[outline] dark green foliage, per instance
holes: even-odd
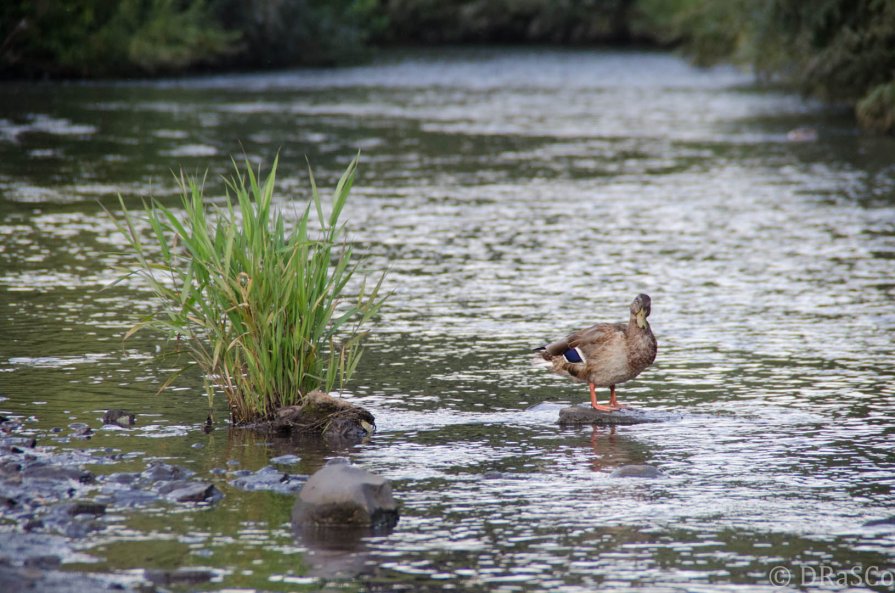
[[[861,125],[868,129],[881,130],[890,132],[895,131],[895,81],[884,84],[878,85],[856,104],[856,114]]]
[[[890,87],[895,79],[895,3],[891,0],[734,0],[640,0],[639,7],[648,27],[661,33],[665,38],[680,41],[697,62],[705,64],[731,59],[752,66],[763,78],[777,78],[794,83],[807,94],[829,100],[862,105],[857,113],[862,124],[881,131],[893,131],[892,122],[895,117],[895,104]]]
[[[149,75],[225,64],[229,66],[279,66],[333,63],[353,58],[364,48],[370,35],[381,29],[383,23],[376,0],[13,0],[0,3],[0,75],[45,75],[91,77],[125,75]]]
[[[214,24],[204,1],[152,0],[20,0],[3,3],[0,9],[0,71],[71,76],[97,76],[174,71],[193,65],[211,61],[230,52],[237,36]]]
[[[389,27],[380,38],[391,43],[521,43],[525,42],[572,44],[603,42],[630,42],[629,12],[635,0],[382,0],[382,8]]]
[[[378,12],[377,0],[216,0],[216,13],[222,24],[230,30],[240,31],[244,49],[236,59],[245,66],[266,66],[315,65],[337,63],[356,59],[366,46],[370,37],[384,27],[384,21]]]
[[[545,43],[562,44],[651,42],[662,45],[681,44],[698,64],[732,61],[751,66],[760,77],[791,82],[813,97],[856,105],[861,101],[860,121],[873,129],[891,131],[895,110],[889,86],[895,81],[895,0],[521,0],[16,0],[0,3],[0,74],[50,74],[84,76],[147,74],[194,69],[198,66],[261,67],[343,63],[361,56],[370,43],[413,44],[468,43]]]

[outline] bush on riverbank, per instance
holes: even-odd
[[[180,71],[201,64],[213,62],[231,53],[238,36],[215,23],[211,12],[204,2],[178,2],[170,0],[14,0],[0,4],[0,73],[26,75],[43,75],[90,77],[140,73],[149,74]]]
[[[374,0],[13,0],[0,4],[0,73],[9,76],[53,76],[76,77],[140,76],[182,72],[199,68],[258,67],[331,64],[356,57],[382,23]]]
[[[232,418],[236,424],[270,418],[282,407],[303,404],[307,394],[317,389],[329,391],[349,380],[362,354],[363,329],[385,300],[380,294],[381,278],[370,290],[365,276],[355,296],[348,300],[345,289],[358,271],[350,245],[342,240],[343,226],[338,222],[355,178],[357,159],[344,172],[334,192],[331,212],[326,216],[311,174],[311,199],[290,231],[286,231],[286,220],[273,209],[277,161],[265,180],[256,176],[249,165],[229,180],[226,208],[210,208],[203,191],[203,180],[181,177],[183,217],[155,201],[145,207],[152,233],[151,250],[121,200],[125,221],[119,226],[139,264],[134,272],[147,282],[162,305],[157,312],[128,331],[128,337],[144,326],[164,331],[187,351],[204,372],[210,398],[213,384],[225,392]],[[316,214],[318,229],[315,233],[312,213]]]
[[[887,0],[819,0],[813,3],[796,0],[640,0],[641,10],[651,19],[650,28],[662,32],[666,41],[683,43],[685,49],[698,63],[707,64],[730,60],[752,67],[761,78],[792,82],[805,93],[828,101],[845,103],[855,107],[859,122],[867,128],[884,132],[895,132],[895,95],[892,91],[895,73],[895,3]]]
[[[210,68],[250,68],[343,63],[360,57],[374,44],[421,45],[451,43],[649,44],[665,46],[681,45],[701,65],[730,60],[753,68],[760,78],[790,82],[809,95],[854,106],[860,123],[873,130],[895,132],[895,104],[887,87],[895,82],[895,2],[886,0],[560,0],[16,0],[0,4],[0,74],[81,76],[142,75]]]
[[[635,0],[466,0],[381,0],[381,10],[387,25],[379,35],[377,40],[388,43],[409,44],[479,43],[624,44],[633,41],[630,27]]]
[[[384,28],[385,21],[378,9],[377,0],[215,0],[213,4],[216,17],[223,27],[238,34],[239,40],[238,52],[228,60],[234,65],[245,68],[284,67],[302,65],[330,65],[355,61],[361,58],[372,37]]]

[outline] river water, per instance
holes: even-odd
[[[697,70],[669,54],[582,51],[471,50],[384,55],[369,66],[142,82],[75,84],[1,84],[0,98],[0,413],[23,418],[28,432],[55,448],[123,452],[137,471],[152,459],[182,465],[217,483],[226,496],[210,508],[160,505],[111,512],[107,528],[71,543],[79,554],[65,559],[62,569],[138,577],[141,568],[212,567],[218,576],[197,590],[480,591],[770,591],[769,570],[783,565],[802,588],[844,587],[815,579],[805,570],[893,569],[895,528],[863,525],[895,514],[895,139],[858,134],[847,114],[780,91],[755,89],[750,77],[731,69]],[[200,428],[208,408],[199,376],[184,375],[170,393],[154,395],[170,369],[154,357],[158,336],[142,335],[123,343],[120,337],[151,304],[145,288],[133,282],[105,289],[128,261],[101,203],[114,208],[119,192],[132,208],[151,195],[174,204],[172,170],[209,171],[208,190],[219,195],[231,154],[268,166],[279,149],[282,209],[307,198],[306,155],[322,186],[330,186],[359,149],[360,175],[347,209],[351,238],[394,293],[372,331],[364,361],[343,395],[376,414],[378,433],[347,451],[268,440],[220,427],[206,435]],[[612,429],[560,429],[555,423],[559,407],[588,399],[586,388],[530,366],[530,349],[588,323],[625,320],[629,303],[640,292],[649,293],[659,352],[655,365],[618,391],[621,402],[676,414],[669,422]],[[347,551],[320,551],[292,534],[290,495],[233,489],[215,470],[257,469],[286,452],[302,457],[294,472],[311,473],[337,455],[391,479],[403,513],[394,533],[363,540]],[[114,406],[138,413],[134,430],[98,430],[91,440],[68,439],[68,424],[81,421],[97,428],[103,411]],[[654,464],[666,477],[655,480],[612,478],[613,469],[626,464]],[[798,126],[815,128],[817,139],[793,143],[786,134]]]

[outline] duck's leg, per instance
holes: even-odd
[[[596,389],[594,383],[589,383],[591,399],[592,408],[598,411],[607,412],[615,411],[613,407],[601,405],[597,403],[596,394]]]
[[[609,408],[613,410],[617,410],[628,407],[619,403],[616,398],[615,385],[610,385],[610,395]]]

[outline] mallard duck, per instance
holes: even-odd
[[[624,407],[617,402],[615,390],[616,385],[633,379],[654,362],[657,351],[657,343],[647,320],[651,309],[651,298],[645,294],[639,294],[630,305],[630,317],[628,323],[599,323],[571,334],[562,339],[535,349],[555,372],[589,384],[592,408],[609,413]],[[610,387],[610,400],[608,406],[597,404],[596,387]]]

